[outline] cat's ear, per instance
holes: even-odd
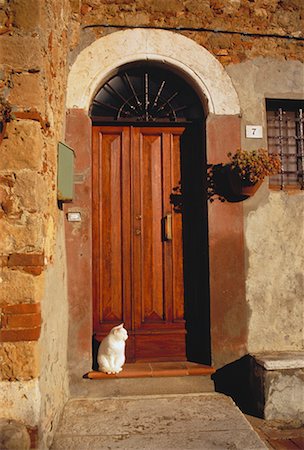
[[[119,324],[121,325],[116,326],[113,328],[114,332],[114,333],[119,331],[119,330],[123,328],[124,324],[124,323]]]

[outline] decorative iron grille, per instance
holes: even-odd
[[[266,100],[267,116],[268,142],[268,150],[270,154],[279,154],[281,159],[282,169],[280,174],[270,177],[270,184],[274,186],[278,186],[282,189],[291,187],[304,189],[304,101],[288,100]]]
[[[191,87],[178,75],[162,68],[148,63],[142,63],[123,68],[114,76],[104,84],[95,97],[92,104],[90,112],[93,121],[95,120],[129,122],[127,121],[153,122],[171,122],[190,121],[202,118],[203,114],[201,103],[197,95]]]

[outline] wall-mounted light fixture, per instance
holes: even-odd
[[[81,222],[82,218],[81,216],[81,212],[77,211],[69,211],[66,216],[69,223],[70,222]]]

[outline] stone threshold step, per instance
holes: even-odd
[[[243,450],[267,450],[267,446],[263,443],[246,419],[230,398],[221,394],[188,394],[182,393],[178,395],[156,395],[99,399],[77,398],[69,400],[65,406],[51,449],[56,450],[91,450],[96,449],[151,450],[212,450],[228,449]],[[143,381],[153,382],[152,378]],[[137,385],[142,383],[135,379]],[[157,379],[162,382],[166,380]]]
[[[123,366],[123,370],[118,374],[107,374],[97,371],[91,371],[84,375],[84,378],[92,379],[96,380],[101,379],[115,379],[130,378],[169,377],[192,376],[200,376],[204,375],[208,376],[212,375],[215,371],[213,367],[196,363],[185,361],[180,362],[148,362],[128,363]]]

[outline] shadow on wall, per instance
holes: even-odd
[[[226,201],[234,203],[235,202],[240,202],[246,200],[248,197],[248,195],[242,195],[242,183],[238,175],[235,175],[235,173],[232,169],[231,164],[219,164],[209,164],[208,167],[207,183],[208,199],[211,202],[218,200],[222,202]]]
[[[254,361],[250,355],[247,355],[217,370],[215,374],[212,377],[215,384],[215,390],[231,397],[243,413],[258,417],[262,417],[264,401],[262,381],[257,378],[255,374]]]

